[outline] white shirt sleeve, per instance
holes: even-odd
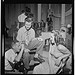
[[[22,14],[18,16],[18,21],[21,22],[25,22],[25,19],[27,16],[23,14]]]
[[[22,32],[19,30],[18,29],[17,38],[16,36],[17,41],[21,41]]]
[[[6,52],[5,55],[5,59],[11,61],[9,62],[15,63],[13,62],[15,58],[17,55],[13,52],[11,51],[13,50],[10,50]]]
[[[33,39],[35,38],[35,31],[33,30],[32,29],[31,36],[32,34],[31,39]]]

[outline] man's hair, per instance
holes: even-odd
[[[31,9],[30,8],[26,6],[25,8],[25,12],[26,12],[30,13],[31,11]]]
[[[34,21],[33,20],[32,16],[27,16],[27,18],[25,18],[25,21],[30,22]]]
[[[26,11],[24,10],[20,11],[23,13]]]

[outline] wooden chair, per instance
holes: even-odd
[[[61,61],[61,66],[57,72],[56,74],[60,74],[64,72],[66,70],[64,70],[66,63],[69,58],[69,55],[66,59],[65,57],[65,62],[63,58]],[[62,62],[63,60],[64,62],[65,63]]]

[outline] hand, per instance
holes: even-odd
[[[55,65],[58,66],[60,65],[61,61],[59,58],[55,60]]]
[[[29,52],[30,50],[29,49],[25,49],[24,52]]]
[[[37,58],[38,58],[38,54],[35,54],[34,57]]]

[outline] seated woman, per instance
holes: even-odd
[[[53,32],[52,34],[51,32],[50,44],[49,57],[47,61],[43,62],[44,63],[37,65],[39,66],[34,67],[33,74],[56,74],[58,70],[59,70],[61,66],[64,66],[65,62],[65,61],[71,54],[71,53],[66,47],[61,44],[58,44],[59,40],[59,38],[57,34],[56,33],[58,32]],[[65,59],[63,62],[62,59]],[[64,63],[63,64],[63,65],[60,64]]]
[[[5,71],[6,73],[11,72],[13,72],[14,64],[20,61],[21,58],[24,50],[24,45],[22,43],[21,46],[19,42],[12,42],[12,48],[5,52]],[[18,53],[17,54],[17,52],[18,52]]]

